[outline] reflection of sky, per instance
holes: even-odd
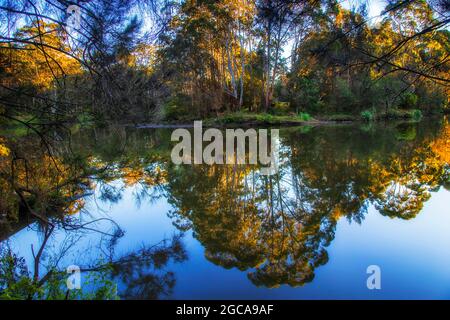
[[[189,259],[183,263],[170,265],[169,269],[175,272],[177,283],[174,290],[173,298],[218,298],[305,299],[330,298],[450,298],[450,209],[448,205],[449,192],[442,189],[437,193],[433,193],[431,199],[426,202],[422,211],[416,218],[406,221],[384,217],[371,206],[361,226],[341,218],[337,226],[335,238],[328,249],[330,259],[327,264],[316,269],[314,280],[303,287],[293,288],[286,286],[273,289],[255,287],[247,278],[246,273],[235,269],[227,270],[204,259],[204,248],[188,232],[184,238]],[[125,253],[138,248],[143,244],[153,244],[175,233],[176,229],[166,214],[170,208],[164,199],[152,204],[144,202],[137,208],[132,189],[126,189],[123,198],[116,206],[101,205],[116,222],[125,230],[126,234],[119,242],[118,253]],[[28,256],[30,251],[30,243],[36,241],[35,233],[24,230],[12,238],[12,247],[22,255]],[[373,264],[380,265],[382,274],[381,290],[367,290],[366,285],[366,267]],[[67,264],[73,263],[67,260]]]
[[[450,215],[450,210],[447,205],[449,192],[442,191],[434,195],[425,205],[423,210],[414,220],[404,221],[383,217],[372,208],[361,225],[341,220],[338,224],[335,238],[328,249],[330,260],[326,265],[316,269],[316,277],[312,282],[300,288],[292,288],[285,286],[275,289],[255,288],[246,277],[246,273],[235,270],[225,270],[210,263],[205,263],[200,245],[196,244],[190,251],[189,261],[177,270],[177,287],[175,291],[175,298],[248,298],[301,299],[330,298],[450,298]],[[382,289],[378,291],[366,289],[366,267],[372,264],[380,265],[382,274]]]

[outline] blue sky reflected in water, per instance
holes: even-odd
[[[371,206],[362,224],[350,223],[343,217],[338,223],[335,238],[328,249],[330,259],[327,264],[316,269],[315,279],[302,287],[293,288],[286,286],[271,289],[255,287],[247,278],[246,273],[235,269],[227,270],[210,262],[205,259],[203,246],[194,239],[190,230],[184,238],[189,257],[185,263],[171,265],[170,269],[176,273],[177,281],[172,298],[183,299],[242,299],[251,297],[257,299],[378,299],[389,299],[393,298],[408,299],[450,299],[450,221],[449,192],[442,188],[426,202],[422,211],[416,218],[408,221],[383,217]],[[128,190],[119,204],[111,207],[111,215],[126,231],[126,235],[120,242],[120,247],[124,250],[143,241],[155,242],[176,232],[170,219],[165,215],[169,207],[163,199],[152,205],[143,203],[138,210],[132,195],[132,190]],[[382,272],[382,290],[368,290],[366,286],[366,267],[373,264],[379,265]]]
[[[422,211],[416,218],[408,221],[388,218],[381,215],[371,206],[362,224],[350,223],[343,217],[337,224],[335,238],[328,248],[329,262],[315,270],[315,279],[302,287],[293,288],[286,285],[272,289],[254,286],[247,278],[247,272],[235,268],[227,270],[208,261],[204,256],[204,250],[201,244],[193,238],[191,230],[185,233],[184,241],[188,254],[188,260],[179,264],[170,264],[169,269],[174,271],[177,280],[172,298],[181,299],[242,299],[246,298],[263,299],[408,299],[450,299],[450,218],[450,209],[448,205],[449,192],[442,188],[426,202]],[[138,207],[135,201],[132,187],[124,192],[122,201],[112,206],[100,204],[100,208],[110,210],[108,214],[127,232],[119,243],[118,250],[128,251],[139,247],[141,243],[154,243],[175,233],[176,229],[166,214],[170,207],[163,198],[152,204],[143,203]],[[368,290],[366,286],[366,267],[372,264],[380,265],[382,273],[382,290]],[[34,234],[25,230],[15,236],[13,241],[17,248],[23,243],[30,244]]]

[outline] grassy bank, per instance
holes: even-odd
[[[420,110],[415,109],[407,110],[395,109],[387,112],[375,113],[371,111],[364,111],[359,114],[334,114],[316,115],[312,116],[307,113],[301,113],[297,114],[293,113],[285,114],[256,113],[246,112],[238,112],[226,113],[213,117],[209,117],[202,120],[205,125],[256,125],[292,125],[313,124],[329,122],[354,122],[359,121],[364,122],[394,120],[403,120],[420,121],[423,116]],[[170,123],[188,123],[199,119],[195,118],[185,117],[179,120],[171,119]]]
[[[338,122],[343,121],[364,121],[368,122],[373,121],[399,120],[407,120],[418,121],[422,119],[423,115],[421,111],[417,109],[393,109],[386,112],[375,112],[371,110],[367,110],[363,111],[359,114],[338,114],[324,115],[316,116],[316,118],[322,121],[334,121]]]
[[[218,116],[219,117],[208,118],[204,120],[205,125],[251,125],[298,125],[319,122],[308,114],[304,113],[289,115],[276,115],[265,113],[233,112],[235,113],[229,113]]]

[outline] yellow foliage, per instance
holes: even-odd
[[[440,160],[448,164],[450,164],[450,125],[446,125],[441,134],[436,140],[431,143],[431,149],[439,156]]]
[[[70,52],[68,45],[64,41],[64,35],[55,24],[48,24],[41,21],[35,21],[32,26],[27,26],[21,29],[15,36],[19,38],[32,39],[31,43],[25,45],[22,50],[14,50],[11,56],[11,60],[9,65],[6,69],[6,74],[10,75],[10,81],[19,84],[31,84],[39,88],[49,88],[53,85],[54,81],[68,75],[78,74],[82,72],[81,65],[77,60],[65,53]]]
[[[5,157],[9,155],[10,154],[10,150],[5,144],[4,146],[4,141],[1,137],[0,139],[0,156]]]

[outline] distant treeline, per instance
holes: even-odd
[[[369,17],[367,1],[352,1],[353,6],[348,10],[335,0],[277,1],[255,0],[196,0],[177,1],[155,0],[105,0],[79,1],[77,13],[66,10],[73,2],[60,0],[54,1],[26,0],[14,1],[0,0],[0,117],[29,125],[95,120],[106,122],[110,120],[130,121],[175,120],[217,116],[231,112],[266,113],[290,115],[307,113],[313,115],[342,114],[358,115],[367,120],[384,116],[419,115],[444,112],[448,108],[449,84],[449,3],[444,0],[387,1],[387,6],[378,17]],[[78,25],[67,24],[77,18]]]

